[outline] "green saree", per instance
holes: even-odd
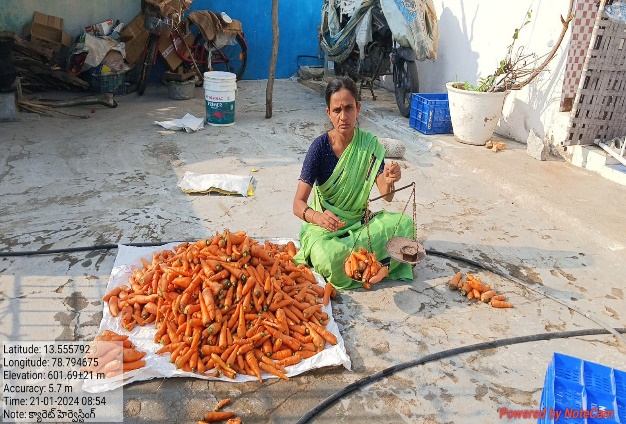
[[[338,163],[329,179],[320,186],[313,184],[313,199],[309,206],[320,213],[328,209],[346,224],[339,231],[331,232],[316,225],[303,222],[300,233],[300,250],[294,259],[298,263],[308,263],[331,284],[338,289],[351,289],[361,287],[359,282],[349,279],[343,271],[343,263],[353,249],[362,246],[369,250],[368,229],[362,224],[367,202],[386,152],[375,135],[356,128],[354,137],[339,159]],[[369,232],[371,243],[371,251],[375,252],[379,261],[385,263],[388,255],[385,248],[388,240],[393,236],[413,238],[414,224],[412,219],[403,214],[381,211],[369,220]],[[389,279],[413,281],[412,266],[392,260],[389,264]]]

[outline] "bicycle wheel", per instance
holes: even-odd
[[[140,65],[138,85],[138,90],[137,88],[138,95],[143,95],[146,87],[150,72],[154,62],[157,44],[159,40],[159,36],[151,33],[146,44],[145,50],[142,56],[142,60],[140,61]]]
[[[227,45],[216,51],[212,51],[211,62],[211,68],[215,71],[222,71],[234,73],[237,81],[241,79],[246,67],[247,59],[247,46],[243,37],[241,34],[237,34],[235,38],[235,42]]]
[[[418,73],[416,63],[404,60],[399,58],[398,63],[394,64],[396,77],[395,84],[395,95],[398,108],[402,116],[409,117],[411,109],[412,94],[419,91]]]

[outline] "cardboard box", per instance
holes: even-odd
[[[159,44],[159,51],[167,64],[170,70],[175,71],[184,61],[179,57],[169,36],[161,36]],[[181,39],[174,34],[175,46],[185,57],[189,57],[189,51],[183,46],[181,46]],[[185,41],[189,46],[193,43],[195,36],[192,32],[188,32],[185,36]]]
[[[71,35],[63,30],[63,19],[35,11],[32,22],[26,25],[24,32],[26,36],[30,36],[31,41],[52,49],[55,53],[59,53],[62,46],[71,47],[72,41]]]
[[[149,33],[147,29],[145,29],[143,24],[144,18],[144,13],[139,13],[129,24],[125,26],[120,34],[120,41],[125,43],[126,62],[132,67],[139,60],[146,45]]]

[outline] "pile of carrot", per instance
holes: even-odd
[[[450,289],[456,290],[460,290],[461,295],[466,296],[468,300],[476,299],[486,303],[490,303],[492,307],[499,308],[513,308],[512,304],[506,301],[506,296],[499,294],[488,284],[483,284],[480,278],[469,273],[466,273],[464,280],[461,272],[457,272],[448,282]]]
[[[293,257],[297,251],[292,241],[282,246],[266,241],[262,244],[249,238],[245,232],[232,233],[226,230],[211,238],[178,245],[173,250],[165,250],[154,254],[151,261],[142,258],[143,267],[134,271],[129,278],[129,286],[116,287],[104,296],[112,315],[120,318],[124,328],[129,331],[136,325],[152,324],[156,327],[155,342],[163,345],[158,354],[170,354],[170,360],[178,369],[210,376],[226,376],[233,379],[239,373],[255,376],[262,382],[262,370],[286,380],[286,368],[322,351],[326,343],[337,344],[336,336],[325,328],[330,316],[321,310],[334,293],[331,284],[321,287],[308,267],[294,264]]]
[[[95,338],[86,357],[89,361],[89,365],[80,368],[80,371],[91,371],[95,373],[104,373],[106,378],[111,378],[120,374],[136,369],[142,368],[147,363],[142,358],[147,354],[135,348],[132,344],[127,335],[121,335],[106,329],[103,333]]]
[[[211,411],[206,413],[204,417],[204,420],[198,421],[198,424],[203,424],[221,421],[227,420],[225,424],[241,424],[242,422],[241,418],[237,417],[236,413],[228,411],[220,411],[220,409],[229,404],[231,400],[229,397],[218,402],[215,408]]]
[[[388,267],[384,266],[378,261],[377,261],[375,253],[369,253],[362,245],[358,251],[353,251],[346,259],[344,263],[344,271],[347,276],[352,279],[361,282],[362,286],[367,290],[371,289],[371,285],[375,284],[379,282],[388,275]]]

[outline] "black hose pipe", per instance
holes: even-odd
[[[495,340],[447,350],[427,355],[423,357],[392,366],[355,382],[347,386],[343,389],[333,394],[298,420],[296,424],[303,424],[307,423],[314,417],[348,394],[405,369],[454,356],[477,351],[523,343],[549,340],[563,338],[597,335],[607,334],[611,334],[609,331],[601,329],[588,329],[584,330],[580,330],[550,333],[545,333]],[[626,333],[626,328],[616,328],[615,331],[621,333]]]

